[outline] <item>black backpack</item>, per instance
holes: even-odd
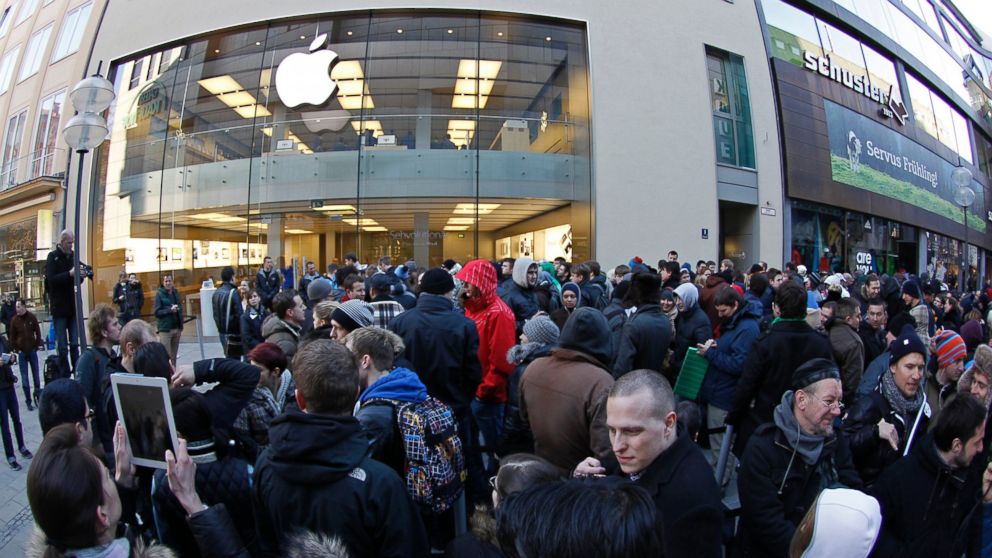
[[[56,354],[51,354],[45,359],[43,373],[44,381],[45,385],[59,378],[60,376],[60,371],[58,357]]]

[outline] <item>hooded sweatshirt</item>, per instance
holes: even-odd
[[[422,523],[400,477],[387,466],[368,457],[368,440],[355,417],[315,415],[290,408],[272,422],[269,433],[270,447],[259,456],[254,476],[253,499],[261,550],[270,555],[279,555],[292,534],[303,529],[340,537],[353,556],[419,556],[428,554],[428,546]]]
[[[479,297],[463,298],[466,316],[475,322],[480,339],[478,355],[482,370],[482,381],[476,392],[476,397],[485,403],[506,403],[506,388],[507,378],[514,368],[513,364],[506,361],[505,354],[515,343],[516,324],[513,312],[496,294],[496,271],[487,260],[478,259],[468,263],[456,276],[459,280],[477,287],[480,292]]]
[[[406,454],[403,440],[398,431],[396,419],[396,403],[419,403],[425,401],[428,396],[427,389],[415,372],[405,368],[396,368],[378,379],[361,394],[355,415],[361,423],[368,437],[371,450],[371,457],[392,467],[398,474],[403,475],[406,462]]]
[[[514,314],[515,320],[516,334],[521,333],[524,322],[533,316],[541,309],[537,300],[535,287],[529,284],[527,275],[529,267],[537,265],[532,258],[522,257],[516,260],[512,272],[512,281],[508,284],[504,284],[503,291],[498,294]]]

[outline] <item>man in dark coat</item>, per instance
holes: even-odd
[[[49,301],[49,310],[54,325],[60,372],[62,377],[68,377],[75,368],[79,355],[78,329],[76,321],[74,293],[75,255],[73,251],[74,235],[70,230],[62,230],[58,246],[48,254],[45,269],[45,286]]]
[[[862,341],[864,349],[864,363],[866,367],[885,351],[887,347],[885,336],[886,315],[885,310],[885,303],[881,299],[873,298],[866,303],[864,319],[860,323],[858,334]]]
[[[359,387],[358,367],[352,354],[341,343],[328,339],[314,341],[303,347],[294,360],[294,374],[299,410],[291,408],[272,422],[270,429],[270,445],[259,457],[254,474],[253,499],[260,550],[265,556],[282,556],[291,537],[301,529],[341,538],[351,557],[418,557],[430,554],[424,527],[400,477],[390,467],[369,458],[369,442],[358,420],[352,414]]]
[[[769,557],[788,556],[790,544],[796,529],[822,489],[838,484],[857,489],[861,488],[861,481],[853,465],[846,441],[833,427],[834,420],[840,415],[842,404],[840,372],[831,359],[816,358],[799,367],[792,376],[792,390],[786,391],[774,412],[774,420],[758,428],[750,438],[741,463],[738,486],[741,503],[741,521],[738,534],[741,555],[748,557]]]
[[[680,313],[676,319],[675,336],[671,367],[674,373],[678,374],[681,370],[682,364],[689,348],[694,347],[705,342],[713,337],[712,327],[709,319],[698,303],[698,290],[696,286],[690,283],[685,283],[675,289],[676,302]]]
[[[607,400],[607,423],[612,433],[612,450],[619,464],[620,472],[647,490],[651,495],[661,519],[660,537],[667,557],[714,558],[722,556],[721,539],[722,511],[719,491],[712,472],[701,452],[689,436],[679,432],[673,392],[667,380],[652,371],[638,370],[625,375],[614,383]],[[575,470],[577,476],[604,474],[610,467],[591,457],[581,462]]]
[[[240,331],[241,316],[243,312],[240,298],[234,280],[235,273],[233,267],[228,266],[222,269],[221,276],[222,282],[213,295],[211,300],[214,320],[218,330],[221,343],[226,357],[231,358],[240,358],[243,354]]]
[[[970,465],[975,457],[981,454],[987,411],[978,400],[969,394],[960,394],[947,402],[930,433],[922,439],[920,447],[885,471],[871,489],[871,494],[878,499],[882,514],[882,528],[872,556],[909,558],[918,557],[948,558],[962,556],[975,534],[968,516],[981,513],[981,503],[992,503],[992,464],[986,468],[983,477],[968,474]]]
[[[649,369],[661,373],[672,337],[672,325],[670,320],[661,310],[660,304],[661,290],[661,278],[653,273],[642,272],[633,274],[629,288],[624,302],[637,310],[624,321],[621,330],[612,372],[615,379],[635,369]]]
[[[395,317],[387,327],[403,339],[405,349],[397,364],[416,371],[421,380],[427,388],[428,394],[447,404],[460,420],[470,417],[470,405],[481,379],[482,371],[478,356],[479,338],[477,328],[473,322],[455,310],[451,294],[454,289],[454,282],[450,274],[442,268],[436,268],[426,271],[421,279],[419,298],[415,307]]]
[[[536,298],[535,287],[538,277],[538,264],[528,257],[516,258],[512,272],[512,280],[505,283],[502,291],[499,296],[513,312],[516,322],[516,332],[518,336],[522,332],[523,323],[532,317],[540,310],[547,310],[547,308],[540,308]]]
[[[255,288],[261,298],[262,306],[271,311],[271,304],[274,297],[281,289],[283,282],[279,272],[275,269],[273,261],[270,256],[266,256],[263,261],[263,267],[258,271],[255,281]]]
[[[773,322],[768,331],[758,336],[746,361],[725,423],[738,427],[734,450],[739,457],[743,452],[749,436],[760,425],[772,420],[773,411],[790,385],[792,374],[800,365],[814,358],[832,359],[832,352],[828,337],[812,329],[806,322],[806,292],[804,287],[793,281],[784,281],[777,290],[774,304],[779,315]]]

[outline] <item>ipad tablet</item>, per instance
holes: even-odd
[[[125,429],[135,465],[166,469],[165,451],[171,449],[174,453],[178,443],[167,379],[159,377],[147,377],[130,374],[112,374],[111,379],[118,416]]]

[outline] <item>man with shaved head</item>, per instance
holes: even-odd
[[[47,256],[44,279],[49,302],[49,312],[52,317],[56,340],[58,359],[61,377],[68,377],[75,368],[79,355],[79,343],[74,293],[75,255],[73,250],[74,234],[67,229],[61,232],[58,244]]]
[[[722,513],[719,491],[711,468],[700,450],[684,432],[678,432],[675,397],[667,380],[655,371],[639,370],[624,375],[614,383],[609,393],[606,406],[607,422],[612,449],[619,464],[619,473],[643,487],[650,493],[662,520],[662,538],[666,556],[681,556],[695,558],[720,557]],[[608,472],[596,458],[588,457],[575,468],[575,476],[603,475]]]

